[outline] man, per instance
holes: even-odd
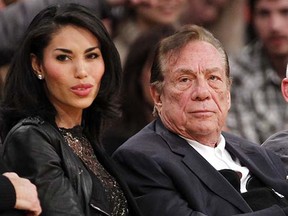
[[[288,142],[287,144],[288,138],[288,130],[283,130],[285,131],[281,131],[277,132],[269,137],[262,145],[264,147],[273,151],[281,157],[281,159],[285,165],[287,171],[288,169]],[[288,102],[288,64],[287,66],[286,72],[286,76],[282,81],[281,87],[282,97],[283,95],[285,101]]]
[[[123,144],[113,155],[123,169],[127,181],[138,204],[144,215],[155,216],[179,216],[194,215],[229,216],[233,215],[266,216],[281,216],[288,215],[288,204],[286,199],[288,195],[288,183],[286,179],[287,174],[279,157],[259,146],[230,134],[222,133],[228,111],[230,107],[230,80],[228,59],[219,41],[203,28],[196,26],[185,26],[173,35],[161,41],[156,53],[151,72],[151,93],[155,107],[155,111],[159,117]]]
[[[28,179],[21,178],[15,173],[11,172],[7,172],[5,165],[4,167],[4,162],[0,159],[0,192],[1,190],[0,197],[0,215],[6,215],[4,216],[13,215],[21,215],[38,216],[41,212],[41,208],[37,193],[37,189]]]
[[[256,34],[257,40],[247,45],[237,58],[231,62],[231,73],[233,78],[232,97],[232,106],[228,118],[227,125],[230,131],[242,136],[254,142],[261,143],[265,140],[272,134],[284,128],[288,128],[288,110],[285,103],[282,99],[280,88],[281,81],[285,76],[285,70],[288,59],[288,0],[250,0],[251,4],[251,12],[254,30]]]

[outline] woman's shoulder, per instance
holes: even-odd
[[[61,139],[61,135],[60,133],[55,126],[42,118],[38,116],[34,116],[36,117],[27,117],[23,119],[22,119],[15,125],[12,128],[7,135],[3,143],[5,146],[5,142],[15,139],[31,140],[40,139],[50,140],[51,142],[57,140]]]
[[[52,124],[47,121],[45,121],[42,117],[38,116],[30,116],[32,117],[27,117],[22,119],[15,125],[13,127],[10,131],[16,130],[22,127],[33,128],[41,130],[46,129],[54,129],[55,131],[55,127]]]

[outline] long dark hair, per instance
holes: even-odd
[[[17,50],[11,63],[10,69],[5,83],[1,108],[1,136],[3,140],[12,126],[21,119],[30,116],[39,116],[45,120],[55,124],[56,111],[46,95],[44,87],[43,81],[38,80],[34,73],[31,65],[30,54],[35,54],[40,61],[43,59],[43,51],[51,41],[53,34],[63,27],[69,25],[79,26],[88,30],[97,37],[101,45],[101,50],[105,65],[105,72],[101,82],[101,86],[98,94],[91,106],[84,110],[83,115],[84,129],[97,140],[107,119],[118,115],[118,106],[116,100],[120,86],[121,66],[119,55],[108,33],[102,23],[92,11],[85,7],[77,4],[65,4],[63,5],[57,5],[49,7],[41,11],[33,20],[27,30],[20,46]]]
[[[121,93],[122,98],[123,102],[122,106],[123,114],[122,118],[127,127],[129,125],[132,131],[134,126],[135,131],[137,131],[146,125],[150,120],[147,114],[152,115],[153,105],[146,101],[143,90],[142,75],[144,66],[148,63],[152,63],[154,56],[154,50],[158,42],[162,39],[173,34],[176,29],[171,25],[159,25],[145,32],[136,39],[130,47],[124,67],[123,83]],[[147,113],[147,108],[151,109],[151,113]]]

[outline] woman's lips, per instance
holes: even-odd
[[[90,91],[91,92],[93,85],[89,84],[81,84],[71,87],[71,91],[78,96],[85,97],[85,96],[89,95]]]

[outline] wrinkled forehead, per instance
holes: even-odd
[[[204,69],[209,68],[220,68],[224,71],[226,71],[226,58],[225,53],[220,52],[217,48],[210,43],[209,42],[197,40],[198,41],[191,41],[184,46],[178,49],[169,51],[163,56],[162,61],[162,68],[164,72],[172,68],[184,67],[189,68],[188,67],[192,70],[196,70],[196,68],[200,68]]]

